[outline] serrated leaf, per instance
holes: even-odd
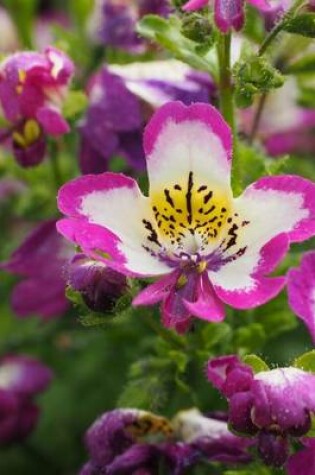
[[[263,360],[258,356],[254,354],[249,354],[251,355],[247,355],[242,358],[243,362],[248,365],[252,368],[255,374],[259,373],[260,372],[267,371],[270,369],[269,368],[265,361]]]
[[[284,23],[283,28],[286,32],[292,33],[311,38],[315,37],[315,13],[303,13],[289,19]]]
[[[181,29],[182,25],[180,19],[174,16],[171,16],[167,19],[154,15],[146,15],[137,25],[137,30],[139,34],[148,39],[159,44],[169,51],[174,57],[197,69],[213,73],[213,69],[211,61],[205,56],[206,51],[197,43],[187,38],[182,34]],[[209,49],[212,45],[209,44]]]
[[[294,360],[293,365],[295,367],[303,370],[307,372],[315,373],[315,350],[311,350],[311,351],[304,354],[300,356]]]

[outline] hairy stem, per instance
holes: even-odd
[[[268,94],[267,91],[260,96],[254,117],[251,130],[249,136],[249,144],[253,143],[257,132],[258,132],[259,127],[261,118]]]
[[[233,89],[231,65],[231,33],[226,34],[222,34],[219,39],[218,46],[219,74],[220,109],[224,118],[230,127],[233,135],[233,158],[232,181],[233,190],[237,193],[240,191],[240,180],[237,147],[237,132],[235,124],[235,117],[234,104]]]

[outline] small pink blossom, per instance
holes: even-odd
[[[55,137],[65,134],[69,131],[69,126],[62,114],[61,108],[66,97],[69,85],[74,72],[74,65],[67,55],[52,47],[47,47],[43,53],[31,52],[18,52],[5,59],[0,65],[0,102],[3,110],[4,116],[8,123],[7,128],[1,131],[0,141],[10,140],[16,158],[22,166],[31,166],[41,162],[45,153],[45,139],[47,135]]]

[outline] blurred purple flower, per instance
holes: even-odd
[[[68,269],[68,282],[73,289],[80,292],[85,303],[90,309],[96,312],[108,312],[112,310],[118,299],[124,295],[128,288],[127,280],[125,276],[107,267],[103,263],[91,260],[83,254],[77,254],[70,263]]]
[[[205,417],[195,409],[179,413],[172,423],[164,418],[151,413],[134,409],[119,409],[104,414],[91,426],[86,435],[86,443],[91,459],[82,469],[81,475],[128,475],[132,473],[151,475],[157,474],[161,463],[167,472],[173,475],[182,475],[185,469],[197,463],[205,457],[210,461],[221,461],[227,463],[241,463],[251,461],[247,451],[250,443],[230,433],[225,422],[209,419]],[[159,442],[153,443],[145,440],[153,436],[159,436]]]
[[[212,383],[229,401],[229,423],[234,431],[244,435],[257,437],[258,451],[265,464],[275,466],[283,466],[288,459],[291,440],[306,435],[311,426],[311,417],[315,412],[315,375],[293,367],[275,369],[254,374],[251,368],[240,361],[237,356],[231,355],[216,358],[209,361],[207,370],[208,378]]]
[[[39,415],[39,409],[33,400],[36,395],[44,391],[50,383],[52,378],[52,374],[50,369],[38,361],[27,356],[11,355],[3,357],[0,361],[0,444],[6,444],[23,440],[35,427],[37,423]]]
[[[18,180],[9,178],[3,178],[1,179],[0,180],[0,198],[1,202],[6,199],[19,194],[26,190],[26,185],[22,182]]]
[[[64,267],[67,262],[73,255],[73,251],[67,243],[56,231],[56,220],[52,219],[39,224],[34,230],[13,253],[8,261],[1,264],[1,268],[15,275],[22,277],[21,281],[15,285],[11,298],[11,302],[13,309],[17,316],[23,318],[35,314],[45,320],[63,315],[70,306],[65,296],[65,283]]]
[[[0,142],[9,142],[12,146],[16,158],[22,166],[32,166],[39,163],[43,160],[45,152],[45,135],[58,136],[69,132],[69,126],[62,115],[61,108],[68,90],[69,84],[74,72],[74,66],[70,59],[62,52],[49,46],[43,53],[31,52],[18,52],[4,60],[0,65],[0,101],[5,118],[8,123],[7,127],[0,132]]]
[[[288,274],[288,289],[289,305],[298,317],[304,322],[308,329],[315,345],[315,251],[304,254],[300,266],[297,268],[291,269]]]
[[[136,23],[143,15],[150,14],[167,15],[170,10],[167,0],[97,0],[95,8],[91,16],[88,27],[90,35],[95,42],[107,46],[115,47],[127,50],[134,53],[143,51],[145,42],[136,32]]]
[[[315,138],[313,130],[315,126],[315,109],[308,108],[304,108],[298,104],[298,97],[299,93],[297,83],[294,78],[288,78],[285,83],[284,86],[268,94],[259,123],[259,127],[256,135],[258,140],[262,142],[267,152],[272,156],[282,155],[288,153],[314,153],[315,149]],[[250,134],[251,129],[256,112],[256,106],[253,106],[240,112],[240,124],[241,128],[245,134]]]
[[[100,173],[107,170],[109,160],[114,156],[121,156],[126,159],[129,165],[137,170],[144,169],[145,163],[142,145],[142,135],[145,124],[154,109],[171,100],[181,100],[187,105],[193,102],[208,102],[210,97],[215,95],[215,89],[207,74],[196,72],[176,60],[141,63],[134,63],[130,65],[122,66],[113,65],[103,69],[91,79],[88,91],[90,105],[80,127],[81,140],[80,155],[80,165],[82,173]]]

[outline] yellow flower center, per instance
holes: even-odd
[[[158,229],[158,233],[160,237],[170,241],[171,245],[177,245],[180,247],[187,236],[198,236],[201,247],[213,242],[217,241],[220,237],[231,212],[231,198],[226,195],[226,191],[221,189],[217,186],[211,186],[199,180],[195,181],[193,172],[190,172],[187,179],[180,182],[165,186],[161,191],[155,192],[151,195],[151,204]]]

